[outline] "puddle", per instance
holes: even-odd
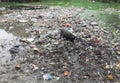
[[[15,23],[14,26],[10,26],[9,24],[2,24],[1,23],[0,28],[3,29],[9,33],[11,33],[16,36],[19,37],[28,37],[30,35],[26,32],[26,28],[27,29],[30,27],[26,24],[22,23]],[[11,27],[12,27],[12,28],[11,29]]]
[[[9,50],[15,42],[14,40],[17,38],[13,35],[14,34],[8,33],[3,29],[0,29],[0,65],[6,64],[5,63],[10,61],[11,57],[11,54],[10,56]]]
[[[27,34],[25,29],[29,28],[25,25],[27,24],[18,24],[16,23],[13,27],[15,28],[10,29],[9,27],[11,26],[7,25],[3,25],[5,24],[1,25],[0,26],[0,65],[2,65],[6,63],[10,63],[11,55],[9,51],[9,49],[13,46],[18,44],[19,43],[17,39],[20,37],[28,37],[29,36],[28,32]]]

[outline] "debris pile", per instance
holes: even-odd
[[[75,8],[63,8],[65,9],[49,7],[51,8],[40,10],[41,12],[35,15],[33,18],[29,19],[29,25],[31,28],[26,31],[30,34],[29,37],[19,39],[19,47],[18,45],[12,46],[14,47],[10,49],[10,51],[14,59],[21,64],[16,64],[15,67],[16,71],[21,70],[22,72],[23,73],[36,75],[38,82],[42,80],[45,81],[51,81],[56,80],[59,82],[68,82],[70,81],[74,83],[84,82],[87,83],[86,80],[90,80],[94,83],[98,83],[119,82],[120,74],[120,44],[119,39],[116,39],[116,41],[113,41],[113,34],[101,27],[99,23],[91,21],[92,20],[83,19],[79,16],[79,12],[83,11],[85,9]],[[18,21],[23,23],[28,21],[24,20],[20,20]],[[23,18],[26,14],[25,15],[21,15],[17,18]],[[27,18],[31,17],[32,14],[27,16]],[[72,12],[73,10],[78,12],[76,13]],[[32,13],[39,11],[37,10],[33,12]]]

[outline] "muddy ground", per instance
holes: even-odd
[[[108,30],[103,26],[104,22],[100,20],[96,19],[97,18],[95,13],[91,13],[84,16],[83,14],[87,10],[83,8],[69,7],[54,7],[50,6],[52,7],[47,7],[35,10],[15,9],[1,9],[0,18],[0,56],[0,83],[119,83],[120,81],[120,41],[119,43],[120,37],[119,30],[118,30],[113,33]],[[60,36],[64,34],[59,32],[61,28],[68,32],[69,32],[76,37],[73,43],[69,39],[65,39]],[[115,24],[119,28],[119,22]],[[118,17],[118,21],[120,20]],[[95,17],[94,19],[91,18]]]

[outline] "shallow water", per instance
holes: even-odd
[[[11,56],[9,52],[10,47],[12,46],[14,41],[12,41],[16,39],[16,38],[13,34],[9,33],[7,33],[4,29],[0,29],[0,46],[1,44],[0,49],[0,65],[6,64],[5,63],[10,61]]]
[[[7,64],[5,63],[10,63],[11,55],[9,51],[10,48],[15,45],[19,43],[18,40],[20,37],[27,37],[30,35],[27,33],[26,32],[27,25],[23,24],[17,24],[17,23],[13,26],[12,27],[14,28],[8,28],[11,26],[7,25],[2,24],[4,25],[1,24],[0,27],[0,65]]]

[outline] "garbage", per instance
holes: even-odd
[[[8,50],[11,52],[9,53],[13,54],[17,53],[21,50],[19,50],[19,46],[14,46]]]
[[[99,44],[101,40],[100,38],[97,38],[95,41],[96,44]]]
[[[41,34],[40,29],[33,29],[30,31],[30,35],[31,33],[34,38],[35,35],[37,39],[38,38],[40,37],[40,32]]]
[[[29,44],[30,43],[34,41],[34,38],[23,38],[19,40],[20,42]]]
[[[37,19],[42,19],[43,17],[42,16],[38,16]]]
[[[52,77],[56,80],[60,80],[60,77]]]
[[[108,75],[108,80],[113,80],[113,75],[111,74]]]
[[[10,25],[9,30],[11,30],[15,27],[11,26]]]
[[[38,49],[37,47],[33,46],[31,46],[31,49],[35,55],[36,54],[43,55],[43,52]]]
[[[39,69],[37,65],[31,63],[30,66],[30,68],[34,71],[38,70]]]
[[[110,69],[110,64],[109,66],[106,62],[105,70],[106,68],[107,70]]]
[[[91,22],[91,25],[94,26],[98,26],[98,23],[96,22]]]
[[[65,27],[71,27],[71,24],[67,23],[62,25]]]
[[[68,71],[64,71],[63,76],[70,76],[70,72]]]
[[[90,76],[84,76],[81,78],[86,79],[90,78],[88,77]]]
[[[15,69],[18,70],[21,68],[20,64],[16,63],[18,64],[15,64]]]
[[[29,22],[27,20],[21,19],[20,18],[19,22],[24,23]]]
[[[77,82],[83,82],[86,80],[92,80],[93,82],[104,83],[108,81],[116,81],[120,76],[119,72],[120,68],[120,61],[119,63],[120,53],[119,48],[120,44],[120,40],[119,36],[115,39],[116,36],[111,32],[105,29],[100,26],[99,22],[94,22],[88,19],[81,19],[81,15],[78,13],[85,10],[78,8],[71,7],[73,8],[71,8],[51,7],[47,9],[35,10],[28,10],[30,11],[20,10],[21,11],[13,10],[16,12],[6,15],[6,17],[13,18],[14,21],[9,22],[8,19],[6,25],[10,24],[9,25],[14,27],[15,30],[18,24],[25,26],[18,29],[22,29],[26,28],[27,35],[22,34],[22,30],[20,33],[23,35],[18,37],[19,43],[17,40],[13,40],[8,44],[1,44],[1,48],[2,50],[0,52],[4,51],[7,45],[11,44],[13,46],[8,50],[12,53],[11,54],[12,59],[9,59],[14,62],[9,63],[9,60],[6,60],[10,65],[15,62],[19,63],[21,64],[16,65],[15,69],[18,70],[22,68],[22,75],[17,71],[18,74],[20,74],[20,77],[25,76],[26,80],[31,81],[32,79],[37,79],[38,80],[32,83],[34,83],[42,81],[42,79],[49,81],[47,80],[59,81],[62,83],[72,82],[76,83]],[[11,70],[8,64],[6,70],[7,68],[8,72],[12,73],[12,74],[16,73],[15,71],[11,71]],[[21,19],[26,19],[18,23],[17,23],[15,27],[14,23]],[[24,51],[19,50],[24,47]],[[109,70],[112,73],[108,73]],[[30,76],[32,78],[29,80]],[[0,74],[2,75],[1,71]],[[17,34],[19,33],[18,31]],[[24,37],[22,38],[19,37]],[[114,42],[113,40],[114,37]],[[45,55],[43,56],[40,55]]]
[[[120,63],[119,63],[117,64],[116,65],[116,69],[120,69]]]
[[[19,40],[19,41],[23,43],[27,43],[28,45],[29,41],[28,43],[27,38],[23,38]]]
[[[33,42],[34,40],[34,38],[27,38],[28,43],[29,42]]]
[[[117,53],[120,54],[120,50],[118,50]]]
[[[48,81],[51,80],[52,80],[52,75],[51,77],[50,73],[45,74],[43,75],[43,79]]]
[[[38,53],[39,51],[39,49],[35,47],[31,47],[34,53]]]

